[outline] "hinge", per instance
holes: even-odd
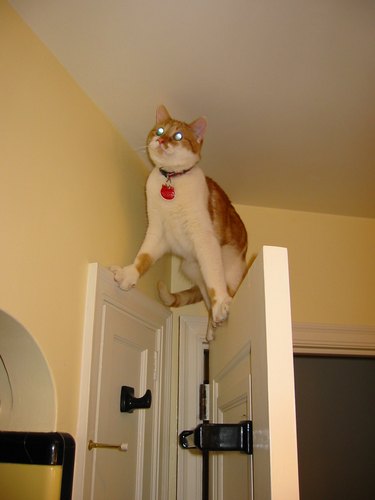
[[[199,419],[203,421],[209,421],[209,406],[210,388],[209,384],[201,384],[199,388]]]

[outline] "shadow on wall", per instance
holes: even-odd
[[[24,327],[8,314],[0,310],[0,429],[6,431],[33,431],[42,432],[55,430],[56,422],[56,400],[54,383],[49,367],[40,349],[31,335]]]

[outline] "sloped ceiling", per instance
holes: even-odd
[[[156,105],[164,103],[174,117],[188,121],[205,114],[209,122],[201,165],[207,174],[219,182],[235,203],[368,217],[375,217],[375,2],[368,0],[193,0],[184,2],[173,0],[11,0],[11,4],[121,132],[147,163],[146,155],[141,149],[148,131],[153,126]]]

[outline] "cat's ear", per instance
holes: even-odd
[[[190,124],[190,126],[194,132],[198,142],[199,143],[203,141],[204,136],[207,126],[207,121],[205,117],[200,117]]]
[[[165,106],[163,105],[159,105],[156,112],[156,122],[157,124],[162,123],[164,123],[170,120],[171,118]]]

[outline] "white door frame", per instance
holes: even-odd
[[[94,320],[97,301],[124,305],[134,315],[160,328],[161,354],[159,368],[160,372],[158,392],[163,395],[160,401],[160,432],[159,473],[158,484],[159,498],[168,498],[169,482],[169,469],[170,441],[169,437],[170,421],[171,395],[170,387],[171,383],[172,349],[172,315],[170,311],[159,303],[151,299],[136,289],[126,292],[122,291],[113,280],[113,274],[107,269],[96,263],[89,264],[84,329],[82,349],[81,377],[78,421],[76,437],[76,454],[73,493],[73,500],[82,500],[83,496],[85,463],[87,454],[89,413],[90,383],[99,368],[99,345],[100,339],[95,336]]]
[[[178,436],[182,431],[195,428],[199,423],[199,393],[197,389],[203,378],[203,351],[209,346],[206,340],[207,326],[207,317],[199,316],[180,316],[179,331],[179,359],[178,430]],[[199,451],[184,450],[179,445],[178,453],[177,494],[177,500],[188,500],[201,498],[202,484],[202,457]]]

